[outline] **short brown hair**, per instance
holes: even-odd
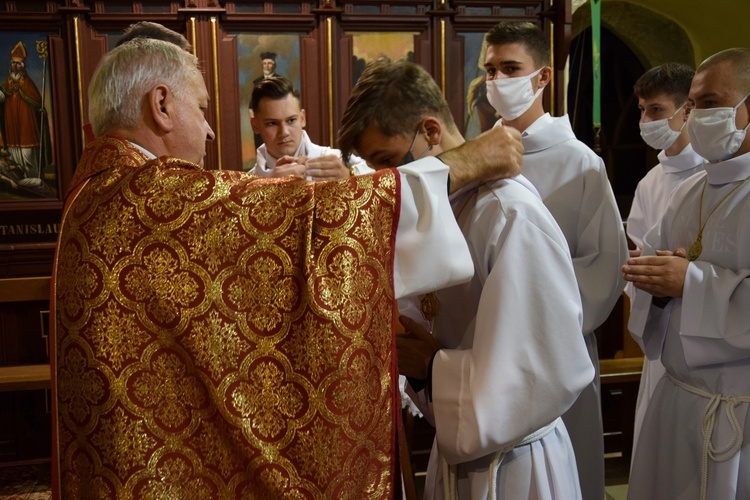
[[[679,63],[667,63],[652,68],[642,75],[636,82],[634,86],[634,92],[636,97],[644,99],[651,99],[663,94],[672,99],[676,107],[679,106],[687,101],[692,80],[695,72],[694,69],[687,65]]]
[[[701,63],[697,70],[698,74],[699,73],[711,67],[724,63],[728,63],[732,71],[731,80],[736,86],[735,90],[740,94],[744,95],[750,92],[750,48],[730,48],[717,53],[709,57]]]
[[[523,46],[538,67],[546,66],[550,64],[550,54],[549,43],[543,31],[533,23],[527,22],[523,22],[505,21],[497,24],[491,28],[485,36],[486,45],[496,45],[519,44]]]
[[[342,152],[342,158],[347,161],[352,153],[358,150],[361,136],[365,129],[372,124],[376,125],[385,136],[392,137],[398,135],[413,135],[418,124],[425,115],[434,114],[448,127],[453,131],[458,131],[443,94],[429,73],[419,66],[404,60],[392,62],[387,57],[382,57],[368,64],[353,89],[344,111],[338,135],[338,145]]]
[[[267,98],[274,100],[282,99],[291,94],[299,100],[300,96],[299,92],[295,90],[291,81],[284,77],[278,76],[264,79],[257,83],[253,89],[251,97],[250,108],[254,111],[258,111],[261,100]]]

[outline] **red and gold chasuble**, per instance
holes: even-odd
[[[392,498],[398,489],[396,426],[399,409],[392,326],[394,317],[392,266],[399,202],[399,176],[391,171],[329,183],[267,179],[232,171],[207,171],[187,162],[162,158],[146,163],[142,153],[125,141],[107,136],[88,145],[75,176],[58,243],[54,286],[56,321],[54,362],[60,490],[61,498]]]

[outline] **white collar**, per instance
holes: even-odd
[[[721,185],[742,180],[750,176],[750,152],[737,157],[714,163],[707,162],[704,167],[707,173],[708,183],[712,185]]]

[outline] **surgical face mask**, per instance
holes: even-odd
[[[669,125],[669,121],[679,112],[684,108],[684,104],[677,109],[673,115],[668,118],[646,122],[639,122],[641,136],[646,143],[653,148],[659,150],[668,149],[676,141],[685,125],[685,121],[678,131],[674,131]]]
[[[428,147],[415,159],[413,155],[413,149],[417,138],[419,134],[419,127],[418,127],[412,142],[409,151],[405,155],[400,165],[405,165],[423,157],[426,153],[432,149],[432,145],[428,145]]]
[[[735,121],[737,108],[743,104],[750,94],[748,94],[734,107],[722,107],[703,109],[693,109],[688,119],[687,128],[693,149],[701,156],[709,161],[721,161],[732,157],[739,149],[745,138],[748,126],[741,130],[737,130]]]
[[[536,99],[543,91],[543,87],[539,88],[536,93],[533,90],[531,79],[540,73],[543,67],[533,73],[525,76],[510,78],[500,78],[486,81],[487,91],[487,99],[503,120],[513,120],[519,117],[531,107]]]

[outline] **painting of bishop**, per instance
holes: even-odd
[[[45,104],[48,100],[46,75],[47,69],[47,42],[31,40],[41,62],[34,60],[36,74],[41,69],[42,90],[37,86],[27,66],[30,58],[26,43],[19,41],[11,45],[8,41],[13,39],[6,34],[0,42],[0,55],[4,46],[11,46],[10,55],[10,69],[7,77],[0,85],[0,199],[10,199],[48,197],[56,197],[57,185],[55,172],[46,172],[53,168],[50,142],[50,127]]]

